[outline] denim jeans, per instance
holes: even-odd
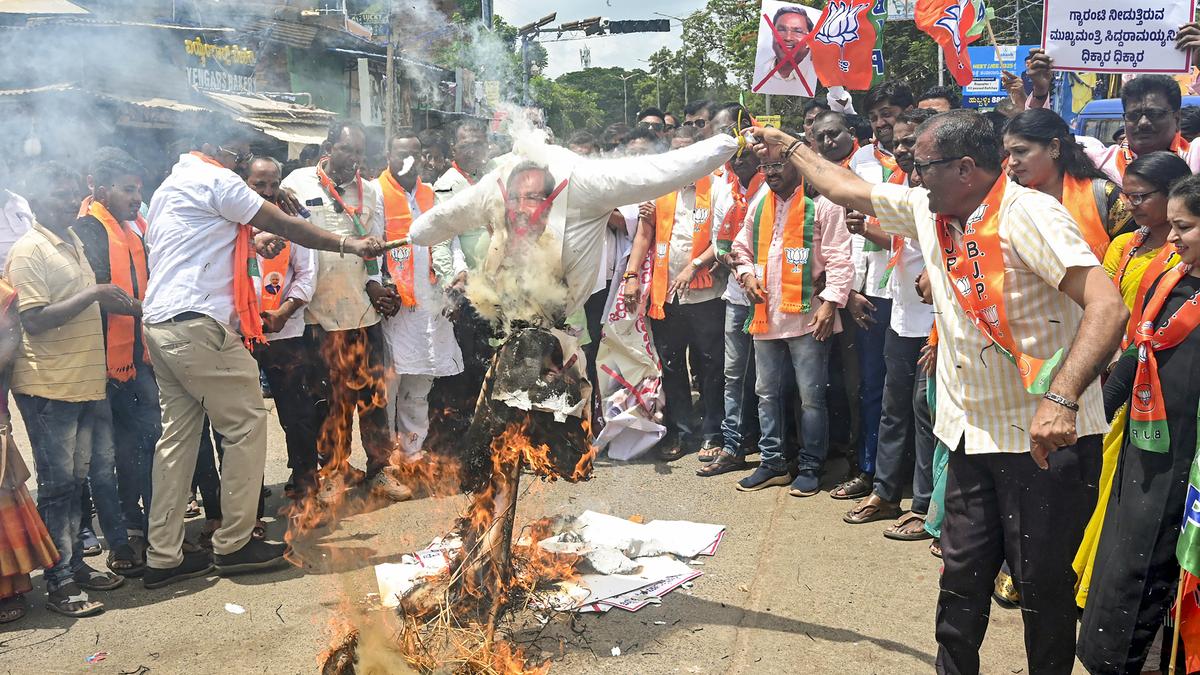
[[[756,368],[756,390],[759,400],[759,416],[762,432],[759,448],[762,466],[777,472],[786,472],[788,463],[783,453],[786,407],[781,379],[789,359],[793,367],[801,405],[800,430],[803,447],[799,452],[798,467],[800,472],[819,473],[828,451],[828,411],[827,407],[829,341],[818,341],[810,334],[794,338],[754,341]]]
[[[38,511],[61,557],[58,563],[44,572],[48,590],[53,590],[72,579],[72,572],[83,567],[82,547],[79,538],[82,486],[90,479],[92,493],[110,549],[128,543],[121,523],[116,488],[111,418],[107,401],[67,402],[20,394],[13,394],[25,424],[37,473]]]
[[[108,383],[108,401],[111,408],[116,452],[117,486],[124,526],[128,532],[146,534],[152,491],[152,466],[155,446],[161,434],[161,415],[158,397],[158,388],[151,367],[138,363],[133,380],[122,382],[110,379]]]
[[[885,345],[886,376],[879,434],[874,487],[876,493],[887,502],[900,502],[905,481],[902,472],[907,465],[906,459],[912,447],[915,457],[915,465],[912,478],[913,490],[912,511],[923,514],[928,511],[932,489],[932,462],[935,443],[926,395],[927,381],[924,372],[916,365],[926,338],[905,338],[888,329]]]
[[[756,379],[755,375],[753,339],[744,329],[752,307],[727,302],[725,315],[724,364],[724,418],[721,425],[723,449],[728,453],[740,456],[744,453],[741,447],[743,439],[756,432],[758,425],[757,400],[754,387]]]
[[[889,328],[892,300],[868,295],[869,300],[876,308],[872,315],[875,321],[868,329],[858,331],[857,347],[860,367],[860,403],[861,441],[858,459],[860,471],[873,475],[875,471],[879,426],[882,413],[882,403],[886,369],[884,355],[885,339]]]

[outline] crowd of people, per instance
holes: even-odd
[[[1033,88],[989,113],[961,110],[958,89],[938,87],[917,96],[904,81],[886,80],[867,91],[858,116],[849,100],[808,100],[801,130],[761,128],[741,104],[693,101],[679,117],[651,107],[638,112],[636,126],[577,133],[543,157],[505,163],[510,145],[470,118],[447,130],[399,131],[373,160],[361,125],[337,119],[315,157],[287,173],[276,158],[251,155],[250,138],[236,126],[205,126],[152,195],[142,193],[147,170],[123,150],[103,147],[81,168],[50,162],[26,172],[22,185],[0,175],[0,364],[5,374],[0,400],[0,623],[22,618],[32,570],[43,567],[48,609],[76,618],[104,610],[90,593],[111,591],[135,576],[151,589],[201,575],[263,572],[285,564],[286,545],[267,540],[263,519],[269,393],[286,440],[291,502],[332,506],[353,489],[393,502],[415,494],[397,467],[452,448],[470,426],[502,329],[540,323],[582,341],[587,380],[596,385],[613,303],[647,320],[662,377],[645,413],[662,413],[657,461],[697,460],[699,478],[736,474],[740,492],[782,487],[799,499],[820,494],[846,502],[845,524],[884,523],[888,540],[925,541],[944,562],[936,624],[939,673],[976,673],[992,599],[1021,606],[1031,673],[1068,673],[1078,657],[1090,672],[1125,673],[1165,666],[1171,634],[1162,629],[1180,572],[1175,552],[1197,440],[1200,269],[1200,145],[1182,134],[1181,88],[1171,77],[1145,74],[1123,85],[1124,136],[1113,145],[1077,135],[1047,107],[1052,61],[1036,50],[1027,65]],[[552,303],[541,286],[493,283],[547,237],[560,237],[553,270],[562,285]],[[10,436],[9,389],[28,433],[37,479],[37,507],[24,485],[30,474]],[[598,431],[608,413],[597,391],[577,411]],[[199,542],[184,538],[197,489],[206,519]],[[517,316],[496,296],[505,292],[528,294],[535,308]],[[105,572],[84,561],[102,548],[91,529],[94,513],[108,551]],[[845,456],[852,471],[825,485],[830,455]],[[585,157],[634,157],[603,176]],[[361,470],[350,464],[355,416],[366,461]],[[573,362],[565,336],[556,369]],[[504,212],[498,227],[475,213]]]

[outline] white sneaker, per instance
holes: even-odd
[[[324,506],[329,506],[340,502],[343,498],[347,489],[344,477],[340,475],[333,475],[322,480],[317,497],[319,503]]]
[[[407,501],[413,497],[413,491],[392,475],[385,469],[376,474],[369,482],[369,487],[372,493],[386,498],[394,502]]]

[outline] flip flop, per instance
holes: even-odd
[[[924,519],[922,515],[910,511],[906,513],[884,531],[884,537],[895,541],[916,541],[932,539],[932,535],[924,529]],[[920,525],[917,530],[909,530],[909,524],[919,521]]]

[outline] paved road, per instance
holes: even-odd
[[[704,559],[704,573],[690,590],[676,590],[658,607],[580,617],[573,635],[564,625],[537,644],[558,673],[929,673],[934,659],[933,621],[940,561],[929,555],[925,543],[895,543],[882,538],[883,523],[849,527],[839,519],[847,506],[821,495],[801,501],[778,489],[744,495],[733,490],[734,477],[696,478],[694,456],[669,466],[653,463],[621,464],[600,460],[593,480],[580,486],[561,483],[536,485],[520,504],[520,520],[592,509],[624,517],[683,519],[726,524],[729,530],[716,556]],[[412,501],[352,517],[310,541],[310,565],[261,576],[197,579],[149,592],[137,581],[101,596],[108,610],[100,616],[71,622],[40,607],[40,577],[31,598],[36,606],[23,622],[0,629],[0,673],[314,673],[319,652],[328,644],[328,625],[341,603],[354,603],[376,590],[372,566],[424,545],[433,536],[448,529],[466,501],[458,496]],[[983,655],[984,673],[1025,673],[1019,612],[994,608]],[[286,472],[283,439],[272,414],[267,480],[275,487],[267,512],[278,509]],[[282,522],[272,521],[267,531],[271,538],[282,538]],[[107,659],[89,666],[84,659],[102,650]],[[227,612],[226,602],[246,608],[241,616]],[[18,419],[18,444],[29,448]],[[200,521],[188,524],[193,535]]]

